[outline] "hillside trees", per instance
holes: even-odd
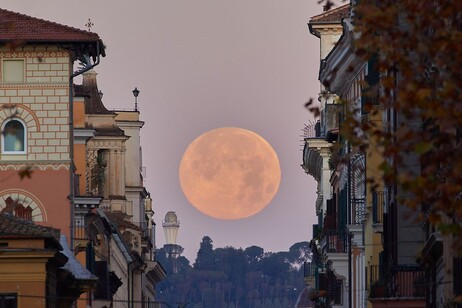
[[[167,302],[173,304],[189,302],[191,306],[197,305],[201,307],[262,307],[269,308],[292,307],[304,286],[303,279],[303,271],[299,264],[300,260],[306,261],[307,255],[306,251],[298,253],[300,247],[309,247],[307,242],[298,243],[292,246],[290,251],[273,253],[265,252],[261,247],[253,246],[244,249],[231,247],[213,248],[213,242],[210,237],[204,236],[200,244],[200,248],[193,266],[189,266],[189,262],[186,258],[177,260],[178,273],[173,272],[172,260],[158,260],[168,265],[167,274],[167,279],[158,285],[159,301]],[[162,249],[157,252],[158,256],[165,255]]]

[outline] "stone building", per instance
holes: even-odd
[[[6,26],[0,34],[0,123],[2,130],[0,149],[0,211],[20,219],[59,229],[69,240],[70,249],[78,260],[100,279],[97,291],[91,290],[78,301],[78,307],[92,306],[99,307],[109,304],[115,307],[136,307],[155,302],[155,284],[165,276],[162,266],[155,261],[154,227],[152,201],[143,184],[140,138],[140,130],[143,125],[138,110],[114,112],[108,110],[102,102],[96,82],[96,73],[93,69],[105,54],[104,44],[97,34],[9,11],[0,9],[0,19]],[[75,85],[74,78],[83,74],[83,85]],[[94,300],[95,296],[102,299],[99,303]]]

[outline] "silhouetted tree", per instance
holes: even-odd
[[[213,240],[206,235],[202,240],[193,268],[189,267],[189,262],[186,258],[177,264],[178,272],[173,273],[167,269],[168,278],[159,284],[157,288],[159,301],[169,302],[172,306],[179,302],[190,302],[190,306],[236,308],[240,307],[269,308],[276,308],[293,307],[299,292],[304,286],[302,270],[290,265],[298,260],[304,259],[306,243],[298,243],[292,246],[290,251],[274,253],[265,253],[263,249],[257,246],[252,246],[245,249],[230,247],[213,249]],[[158,257],[165,256],[162,249],[158,249]],[[162,260],[170,268],[171,260]]]
[[[213,247],[213,243],[212,239],[208,236],[204,236],[201,241],[199,251],[198,249],[197,257],[194,264],[194,269],[201,270],[211,270],[214,264]]]

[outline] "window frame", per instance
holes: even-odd
[[[1,66],[1,78],[3,83],[8,84],[22,84],[26,83],[26,60],[23,58],[4,58],[6,59],[2,59]],[[6,76],[9,72],[8,73],[5,69],[5,63],[8,62],[14,62],[14,61],[18,62],[22,62],[22,79],[21,81],[17,80],[11,81],[7,80]]]
[[[11,117],[4,121],[1,127],[1,153],[3,154],[10,155],[27,154],[27,126],[23,120],[19,118],[15,117]],[[24,140],[23,138],[24,150],[22,151],[6,151],[5,146],[5,134],[3,133],[7,124],[11,122],[12,121],[18,121],[23,126],[24,130]]]
[[[0,293],[0,307],[6,307],[6,301],[9,299],[6,297],[12,297],[14,298],[13,303],[15,307],[18,307],[18,294],[16,293]]]

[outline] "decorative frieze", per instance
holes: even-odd
[[[0,52],[0,58],[31,58],[29,63],[43,63],[41,62],[50,63],[54,63],[61,62],[57,58],[66,58],[69,63],[69,52],[59,51],[12,51],[10,52]]]
[[[23,170],[28,168],[32,170],[42,170],[40,171],[49,170],[70,170],[70,162],[59,162],[37,161],[30,161],[26,164],[22,161],[14,162],[16,161],[6,161],[2,160],[0,164],[0,171],[12,170],[19,171]]]

